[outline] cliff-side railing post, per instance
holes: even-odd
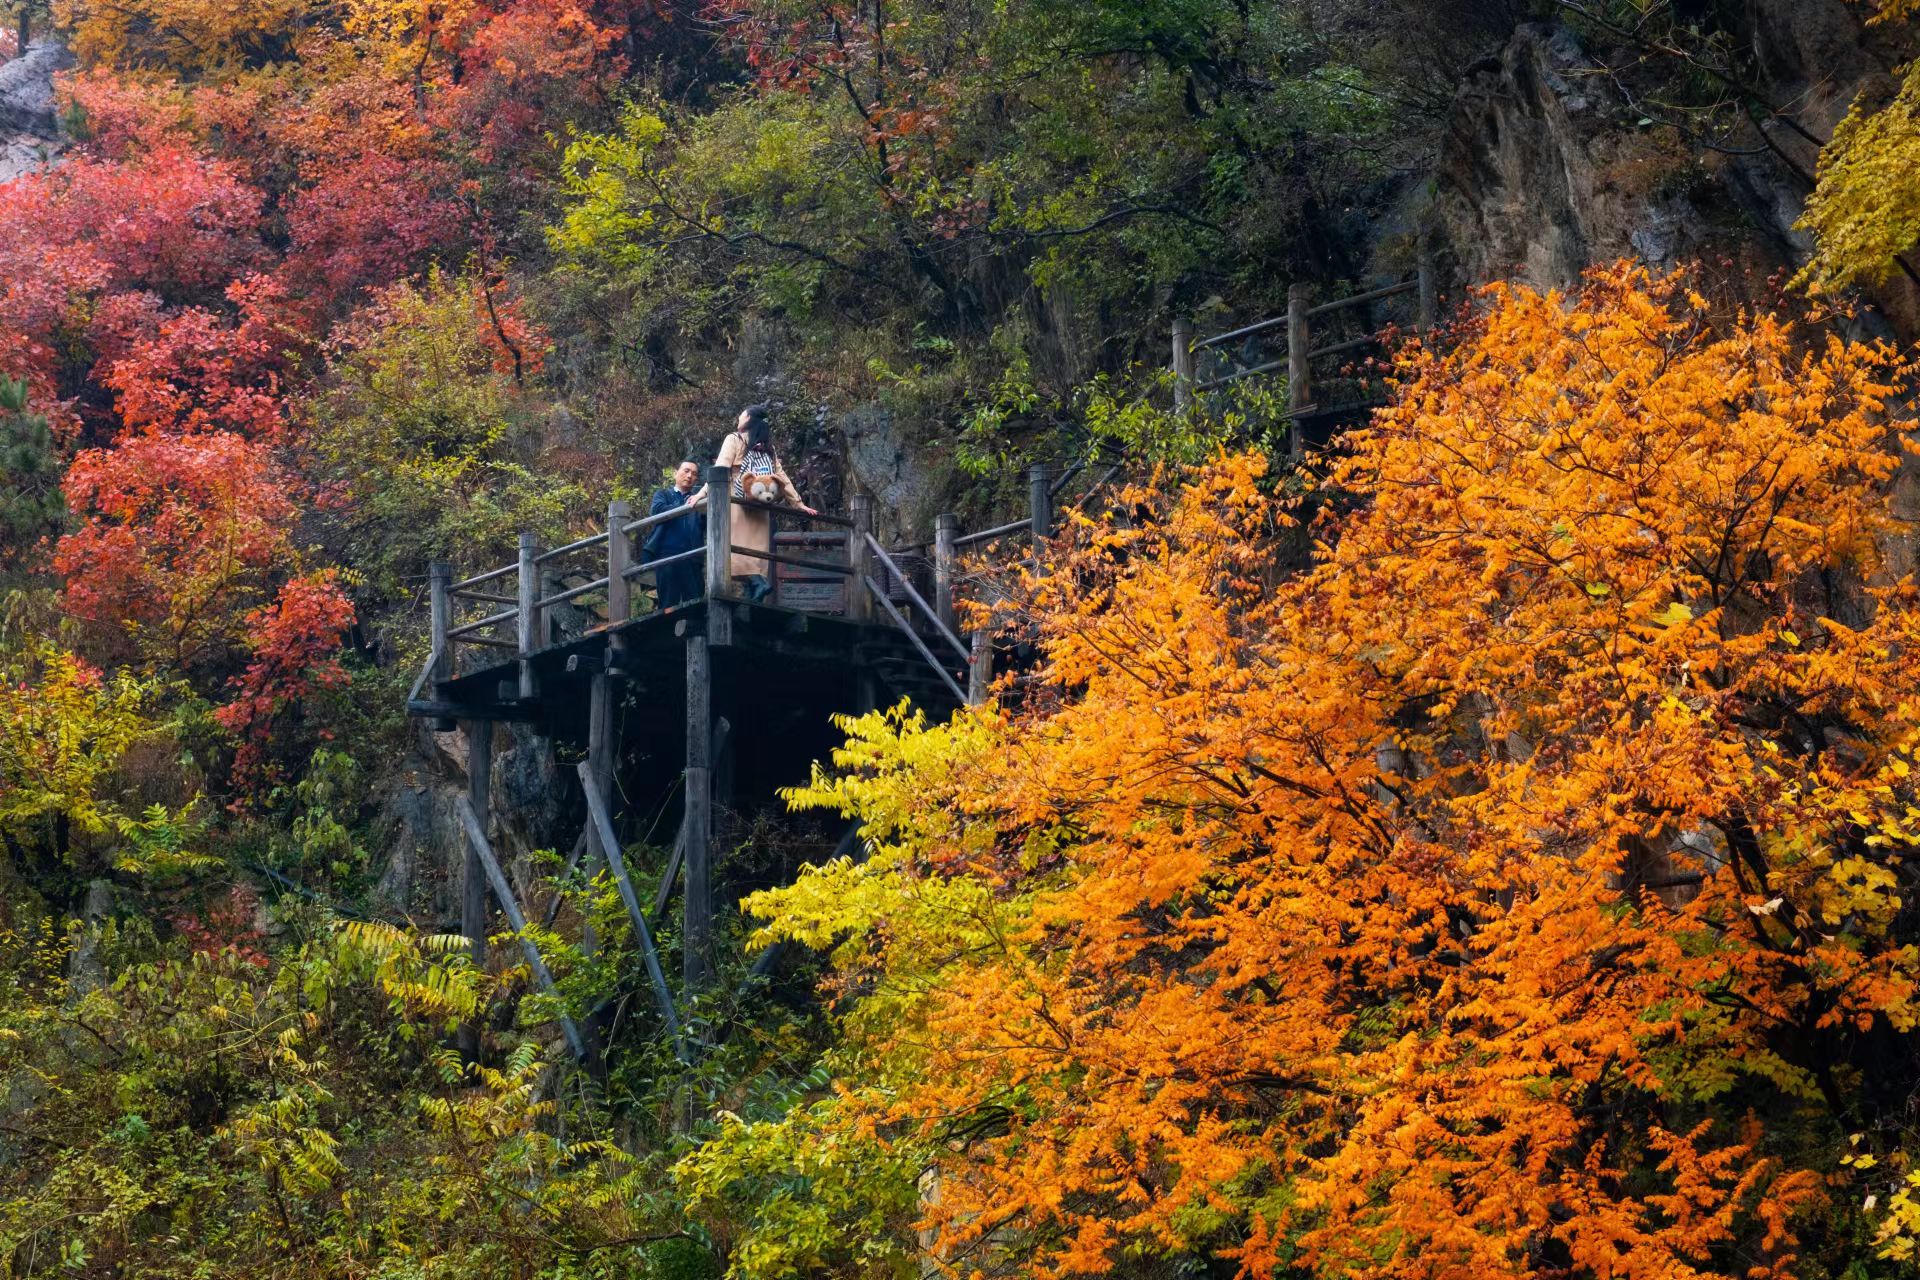
[[[1287,319],[1290,434],[1290,453],[1293,459],[1299,460],[1304,454],[1304,415],[1311,402],[1312,390],[1309,357],[1311,336],[1308,314],[1308,290],[1305,284],[1297,282],[1289,286]]]
[[[873,529],[873,504],[870,495],[856,494],[849,499],[849,513],[853,525],[848,538],[850,573],[847,580],[846,615],[850,620],[865,622],[872,618],[874,603],[866,584],[871,572],[871,554],[867,540]]]

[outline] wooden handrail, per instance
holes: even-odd
[[[535,607],[540,608],[570,601],[584,595],[607,588],[610,578],[603,576],[584,584],[538,600]]]
[[[571,543],[543,552],[535,558],[535,565],[543,565],[554,560],[579,551],[605,544],[607,540],[607,534],[603,531]]]
[[[1378,334],[1368,334],[1363,336],[1309,351],[1308,358],[1313,359],[1339,354],[1376,345],[1381,341]]]
[[[1032,519],[1028,518],[978,532],[957,537],[953,542],[956,547],[971,545],[976,542],[990,540],[994,538],[1022,532],[1032,533]]]
[[[1288,320],[1284,314],[1221,334],[1199,340],[1193,344],[1191,349],[1196,351],[1212,346],[1286,325]]]
[[[449,590],[456,591],[499,578],[515,572],[518,567],[517,563],[513,563],[449,584]]]
[[[735,554],[779,564],[822,571],[846,576],[852,573],[851,567],[846,565],[800,559],[737,545],[730,545],[730,551]]]
[[[518,607],[514,609],[502,611],[457,628],[450,629],[447,634],[450,639],[469,636],[474,632],[515,620],[518,615]]]
[[[959,640],[941,619],[937,613],[918,592],[881,544],[868,533],[866,540],[870,548],[894,575],[910,599],[932,623],[942,637],[960,654],[963,661],[971,661],[971,650]],[[890,602],[883,597],[881,602],[897,615]],[[966,699],[962,693],[959,697],[963,703]],[[872,580],[868,577],[867,582],[872,586]]]
[[[864,577],[865,584],[900,629],[906,635],[928,664],[940,677],[960,704],[966,705],[968,701],[966,694],[948,673],[912,626],[908,620],[870,577]],[[971,651],[967,658],[971,662]]]
[[[703,513],[706,509],[703,505],[683,504],[682,506],[665,512],[636,519],[623,526],[624,532],[630,535],[643,529],[648,529],[680,519]]]
[[[1420,279],[1416,276],[1397,283],[1313,306],[1308,309],[1307,314],[1310,318],[1412,291],[1419,287]]]
[[[706,548],[701,546],[663,558],[643,562],[626,569],[625,576],[630,580],[636,579],[660,568],[698,559],[705,559]]]
[[[733,505],[776,513],[793,514],[804,520],[813,521],[850,529],[854,527],[853,522],[850,518],[818,513],[807,515],[797,507],[783,504],[766,503],[744,497],[734,496],[730,498]]]

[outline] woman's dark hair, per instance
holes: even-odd
[[[772,454],[774,450],[771,438],[771,430],[768,415],[768,407],[764,404],[750,406],[744,411],[746,418],[745,430],[748,450]]]

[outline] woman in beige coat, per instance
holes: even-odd
[[[733,470],[730,541],[735,548],[766,553],[771,551],[772,535],[771,513],[737,500],[756,496],[754,491],[772,495],[808,515],[818,514],[803,499],[784,471],[774,450],[765,406],[757,405],[743,410],[732,433],[724,439],[714,464]],[[750,601],[762,600],[770,591],[772,563],[736,551],[731,558],[731,577],[745,580],[743,594]],[[705,502],[705,489],[694,500]]]

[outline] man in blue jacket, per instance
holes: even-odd
[[[648,563],[704,547],[706,514],[700,512],[651,527],[642,545],[642,561]],[[656,574],[660,607],[667,609],[702,595],[702,565],[698,559],[691,559],[657,569]],[[698,463],[684,460],[675,470],[672,484],[658,491],[652,500],[650,516],[659,516],[686,506],[693,493],[700,473]]]

